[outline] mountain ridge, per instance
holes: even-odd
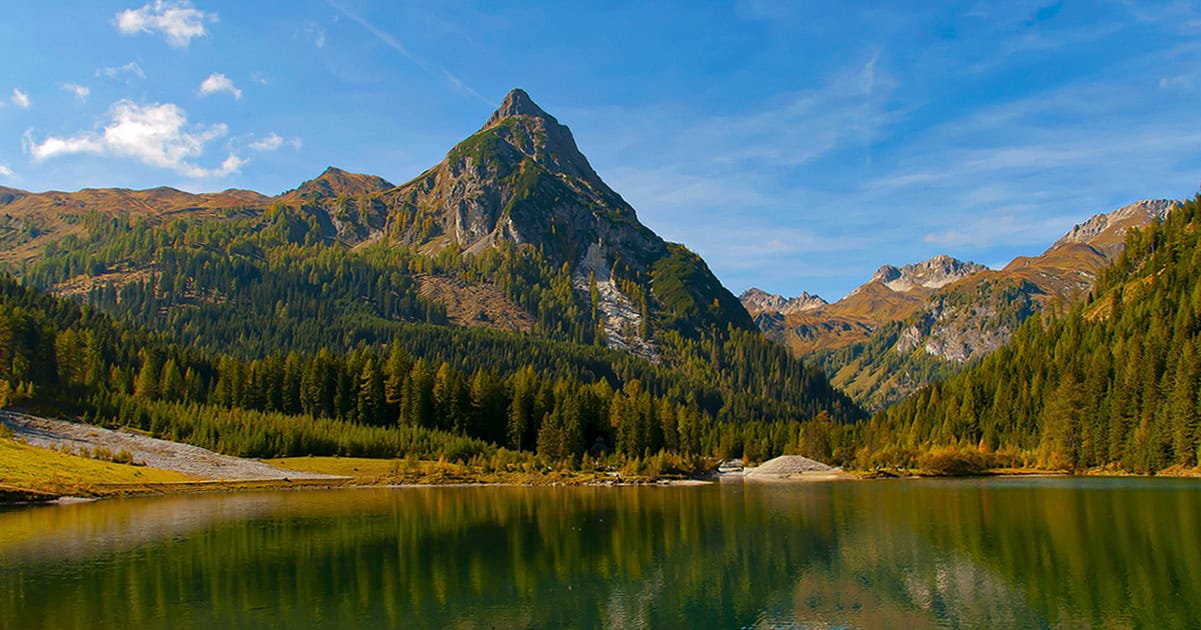
[[[932,293],[908,314],[883,323],[850,342],[821,349],[806,355],[822,364],[834,383],[874,410],[885,407],[925,384],[948,376],[1007,344],[1012,334],[1024,320],[1041,313],[1059,312],[1088,295],[1097,277],[1122,251],[1121,241],[1129,229],[1157,223],[1180,203],[1165,200],[1141,201],[1090,218],[1074,227],[1038,256],[1018,257],[1000,270],[986,269],[946,285]]]

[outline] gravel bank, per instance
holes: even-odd
[[[748,478],[779,479],[794,478],[834,478],[851,477],[840,469],[802,456],[792,455],[790,456],[782,456],[769,460],[759,466],[745,471],[744,475]]]
[[[132,454],[133,460],[151,467],[174,471],[202,479],[229,480],[304,479],[340,479],[335,476],[276,468],[258,461],[222,455],[200,447],[150,437],[124,429],[115,431],[95,426],[60,420],[43,418],[7,411],[0,411],[0,421],[12,431],[14,436],[33,446],[61,449],[64,445],[74,452],[82,448],[90,451],[99,446],[109,449],[114,454],[124,450]]]

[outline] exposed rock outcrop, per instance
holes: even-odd
[[[757,288],[750,288],[740,294],[739,298],[745,308],[754,316],[764,313],[771,313],[784,315],[809,311],[825,306],[829,303],[819,296],[803,292],[798,296],[791,298],[786,298],[777,294],[772,294]]]
[[[896,292],[907,292],[918,288],[937,289],[987,269],[986,267],[975,263],[962,261],[945,255],[938,255],[927,260],[898,267],[886,265],[877,270],[870,282],[879,283]]]

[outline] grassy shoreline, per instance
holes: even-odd
[[[98,499],[112,497],[292,489],[324,489],[366,487],[503,486],[609,486],[693,484],[717,479],[707,475],[650,475],[601,470],[573,470],[528,465],[500,471],[483,467],[442,461],[340,457],[302,457],[261,460],[284,471],[335,475],[324,479],[294,479],[220,480],[191,478],[178,473],[148,467],[102,461],[22,444],[12,440],[0,440],[0,505],[44,503],[66,498]],[[885,469],[874,471],[852,471],[842,479],[862,480],[896,478],[911,479],[1072,476],[1069,472],[1028,468],[997,468],[961,474],[904,469]],[[1147,477],[1112,469],[1081,471],[1074,476],[1097,477],[1106,476]],[[1154,476],[1201,478],[1201,469],[1167,469]],[[801,483],[807,479],[782,479]]]

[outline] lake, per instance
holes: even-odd
[[[0,628],[207,628],[655,628],[1139,628],[1201,628],[1201,482],[1169,479],[1005,479],[784,483],[731,481],[694,487],[554,488],[460,487],[294,491],[155,497],[0,511]]]

